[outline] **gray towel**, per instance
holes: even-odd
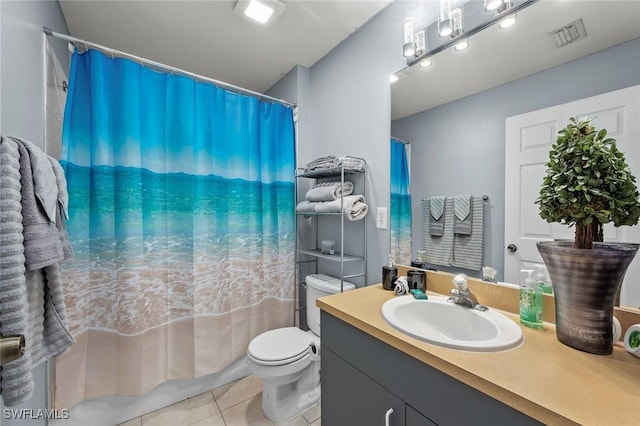
[[[343,185],[341,182],[331,182],[322,182],[315,185],[305,195],[305,199],[312,202],[323,201],[332,201],[338,199],[342,196],[352,195],[354,187],[353,182],[345,181]]]
[[[63,289],[58,264],[54,263],[40,269],[26,271],[25,243],[29,241],[25,235],[25,230],[32,225],[24,225],[23,213],[31,209],[42,209],[33,192],[32,175],[28,172],[34,165],[29,161],[30,153],[19,140],[0,136],[0,336],[24,335],[26,340],[26,351],[22,357],[9,363],[4,364],[0,370],[0,392],[6,406],[15,406],[29,399],[33,393],[34,385],[32,370],[34,366],[59,354],[68,348],[73,342],[67,326]],[[57,224],[64,228],[60,209],[56,209]],[[56,224],[51,223],[57,244],[61,246]],[[43,212],[39,211],[43,221],[48,222],[48,218]],[[22,181],[30,188],[25,193]],[[23,199],[23,194],[27,194],[27,200]],[[20,176],[23,170],[27,176]]]
[[[455,215],[454,220],[454,234],[463,235],[471,235],[472,229],[472,217],[471,213],[472,209],[472,196],[468,195],[458,195],[454,197],[454,211]]]
[[[13,137],[13,140],[22,144],[28,150],[33,177],[34,192],[49,220],[54,223],[56,222],[56,211],[58,199],[58,187],[55,173],[47,155],[38,147],[33,143]]]
[[[58,161],[52,157],[48,157],[51,164],[55,176],[58,193],[58,202],[62,209],[63,218],[67,221],[69,217],[68,214],[68,197],[67,184],[63,169]]]
[[[430,197],[429,201],[430,203],[430,223],[429,225],[430,235],[435,236],[444,236],[445,218],[444,212],[445,208],[445,204],[446,196],[437,196],[435,197]]]
[[[474,270],[479,270],[482,268],[483,254],[483,247],[484,243],[483,239],[484,231],[484,207],[482,197],[473,197],[471,211],[471,218],[472,228],[471,235],[455,235],[453,241],[453,253],[451,265],[454,266]]]
[[[0,336],[28,335],[28,309],[25,276],[22,216],[20,185],[20,156],[17,144],[8,138],[0,136]],[[9,363],[4,364],[0,370],[0,392],[6,406],[14,406],[31,397],[34,387],[33,377],[31,371],[31,357],[26,355]]]
[[[432,216],[431,212],[430,199],[423,199],[423,250],[426,252],[424,258],[426,262],[436,265],[450,266],[453,248],[453,218],[454,214],[453,203],[453,199],[446,199],[441,220],[443,220],[443,231],[441,236],[434,236],[431,232],[431,222]]]
[[[24,244],[25,267],[29,270],[39,269],[64,260],[64,253],[58,230],[55,221],[50,220],[36,194],[35,189],[36,185],[33,167],[34,162],[30,161],[31,153],[22,141],[12,138],[17,145],[20,155],[20,173],[22,216]],[[58,203],[57,198],[54,207],[54,219],[56,214],[55,209]],[[48,159],[46,165],[51,168]],[[55,193],[57,197],[58,192],[56,188]],[[42,176],[41,172],[36,175]]]

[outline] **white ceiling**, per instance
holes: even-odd
[[[519,13],[517,25],[507,30],[501,30],[493,26],[471,37],[469,49],[459,52],[448,49],[434,56],[432,67],[425,69],[415,66],[401,71],[405,75],[398,81],[392,84],[392,121],[456,100],[547,69],[640,36],[640,0],[617,1],[609,0],[541,0]],[[555,48],[551,38],[548,33],[569,23],[582,17],[587,33],[587,37],[561,48]]]
[[[61,7],[72,36],[128,53],[259,92],[264,92],[296,65],[311,66],[385,7],[392,0],[282,0],[287,7],[278,21],[266,26],[244,20],[233,12],[235,0],[180,1],[60,0]]]

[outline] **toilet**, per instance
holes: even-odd
[[[264,332],[253,339],[248,346],[247,355],[250,371],[262,378],[263,384],[262,410],[273,423],[289,420],[320,401],[320,311],[315,302],[317,298],[340,292],[340,280],[325,274],[315,274],[306,276],[305,281],[307,285],[306,298],[306,316],[310,331],[304,331],[296,327],[285,327]],[[355,284],[344,281],[343,291],[355,289]]]

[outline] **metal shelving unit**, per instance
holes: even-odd
[[[300,267],[304,264],[311,264],[318,274],[318,260],[339,263],[340,276],[335,278],[340,279],[342,293],[345,279],[362,277],[364,286],[366,285],[367,255],[366,216],[361,220],[352,222],[346,219],[342,213],[311,213],[307,212],[301,213],[296,212],[296,287],[294,297],[298,301],[298,286],[305,283],[297,282],[301,277]],[[342,161],[337,167],[310,171],[302,169],[296,169],[296,206],[300,200],[297,199],[300,179],[327,180],[338,178],[341,184],[345,184],[345,179],[348,175],[354,183],[354,188],[362,188],[357,193],[366,197],[366,181],[367,165],[365,159],[349,156],[354,159],[361,160],[364,165],[363,170],[354,170],[343,167]],[[325,217],[340,217],[340,237],[336,244],[336,250],[334,254],[324,254],[320,248],[320,222]],[[345,253],[345,226],[350,227],[361,227],[362,235],[362,254]],[[300,230],[301,218],[313,220],[315,228],[315,247],[300,247]],[[345,264],[357,264],[358,262],[362,264],[361,272],[345,274]],[[341,212],[345,203],[341,197]],[[295,321],[295,313],[302,309],[296,308],[294,314]]]

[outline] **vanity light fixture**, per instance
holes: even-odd
[[[279,0],[238,0],[234,8],[236,14],[247,17],[256,22],[263,24],[275,22],[280,15],[284,12],[285,4]]]
[[[462,10],[461,8],[457,8],[451,11],[451,20],[453,25],[453,29],[451,35],[452,39],[453,38],[460,36],[464,31],[463,25]]]
[[[453,23],[451,17],[451,0],[440,0],[440,10],[438,22],[438,33],[440,37],[448,37],[452,35],[453,29]]]
[[[416,46],[414,38],[414,23],[413,19],[409,17],[404,20],[403,25],[403,56],[408,57],[412,57],[416,55]]]
[[[469,47],[471,37],[496,24],[501,28],[508,28],[516,23],[516,14],[540,0],[484,0],[485,10],[492,10],[478,22],[478,15],[482,15],[481,6],[476,1],[464,0],[439,0],[439,11],[437,19],[424,27],[415,28],[413,19],[403,22],[403,51],[408,67],[418,64],[423,67],[427,67],[432,57],[445,50],[451,48],[460,51]],[[427,40],[426,35],[436,33],[441,37]],[[562,38],[563,34],[554,35],[554,40]],[[415,17],[417,22],[422,22],[421,17]],[[426,59],[430,60],[423,64]],[[473,22],[471,27],[468,25]]]

